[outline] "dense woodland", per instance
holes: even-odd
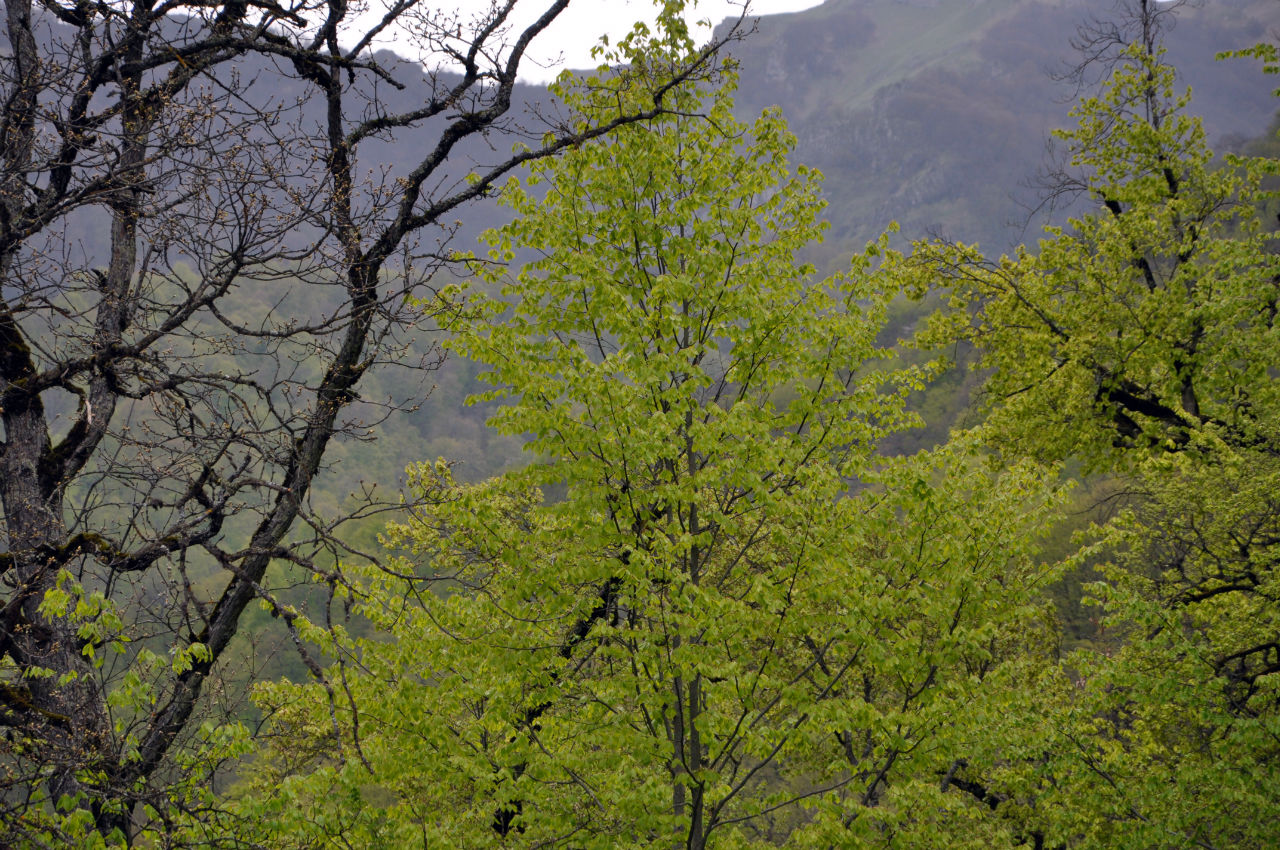
[[[727,21],[705,44],[675,3],[545,91],[516,83],[527,49],[569,3],[556,0],[528,27],[511,26],[512,0],[473,18],[404,0],[359,21],[343,0],[199,2],[8,0],[0,67],[0,847],[51,847],[1273,848],[1280,843],[1280,273],[1275,80],[1280,58],[1265,2],[1224,3],[1212,17],[1192,4],[1123,0],[1108,8],[1009,0],[972,4],[837,0],[780,22]],[[407,57],[374,50],[390,27],[412,36]],[[796,72],[853,84],[795,95]],[[1054,48],[1028,35],[1039,23],[1067,35]]]

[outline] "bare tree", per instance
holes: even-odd
[[[471,20],[412,0],[396,0],[363,32],[345,0],[204,2],[179,0],[8,0],[0,80],[0,479],[4,548],[0,556],[0,749],[0,842],[64,843],[74,836],[55,806],[90,815],[88,829],[130,841],[144,822],[193,800],[177,788],[198,785],[215,764],[192,762],[192,741],[211,678],[228,663],[245,608],[257,597],[293,631],[293,613],[268,587],[268,567],[283,559],[334,583],[338,526],[365,508],[329,517],[311,507],[311,489],[335,438],[370,436],[370,426],[354,417],[361,378],[400,353],[417,314],[405,296],[430,293],[430,281],[449,261],[447,239],[460,208],[488,194],[519,165],[661,112],[671,84],[714,73],[718,41],[673,63],[643,110],[598,125],[569,125],[516,107],[516,77],[530,45],[567,7],[570,0],[546,1],[533,24],[511,26],[517,0],[499,0]],[[372,52],[376,37],[394,27],[413,35],[434,70],[386,63]],[[421,154],[407,170],[382,167],[373,148],[386,143],[416,145]]]

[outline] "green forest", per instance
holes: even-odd
[[[1011,191],[1021,151],[1004,81],[964,110],[965,84],[950,65],[889,60],[884,35],[943,43],[964,62],[1035,64],[1009,45],[1011,23],[1065,16],[1063,4],[994,2],[984,29],[974,8],[833,0],[788,25],[794,44],[745,15],[704,35],[675,1],[598,52],[595,72],[564,72],[544,92],[516,81],[524,50],[569,4],[549,1],[535,23],[513,24],[514,0],[473,16],[400,1],[371,25],[339,0],[226,4],[9,0],[0,66],[0,848],[1012,848],[1077,850],[1280,847],[1280,118],[1261,134],[1211,133],[1168,42],[1197,9],[1145,0],[1074,18],[1067,91],[1034,215],[1003,254],[998,223],[964,221]],[[778,50],[816,76],[832,50],[880,87],[831,105],[783,96],[751,57]],[[1216,46],[1213,62],[1274,89],[1280,56],[1273,34]],[[377,31],[402,26],[439,66],[374,51]],[[897,140],[867,179],[839,164],[886,133]],[[788,125],[793,106],[805,127],[868,126],[838,142]],[[1238,9],[1221,17],[1229,39],[1252,33]],[[902,222],[874,217],[906,197]]]

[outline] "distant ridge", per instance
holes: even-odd
[[[1025,239],[1026,208],[1039,200],[1036,190],[1027,187],[1044,163],[1046,139],[1053,128],[1066,125],[1074,89],[1049,77],[1076,60],[1069,41],[1088,16],[1106,16],[1111,5],[1073,0],[830,0],[802,12],[761,18],[757,32],[733,50],[741,64],[740,110],[747,115],[780,104],[799,140],[798,159],[825,172],[833,231],[826,248],[834,258],[875,235],[890,220],[899,220],[906,238],[937,232],[1002,250]],[[1215,53],[1260,42],[1280,23],[1280,9],[1273,0],[1218,0],[1210,7],[1183,6],[1166,38],[1170,59],[1194,94],[1192,111],[1203,116],[1212,141],[1263,134],[1280,105],[1271,92],[1276,82],[1248,61],[1214,61]]]

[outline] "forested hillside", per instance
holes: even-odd
[[[10,0],[0,53],[0,845],[16,847],[1111,848],[1275,848],[1280,797],[1280,397],[1276,12],[1274,2],[833,0],[803,13],[724,23],[704,45],[676,3],[601,50],[601,66],[540,89],[517,82],[525,51],[567,5],[513,28],[508,0],[469,16],[407,1],[360,19],[344,0],[93,4]],[[398,27],[428,66],[373,48],[383,27]]]

